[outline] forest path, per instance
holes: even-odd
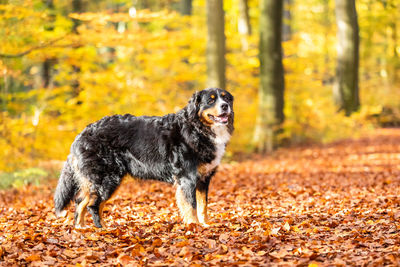
[[[155,182],[125,181],[117,193],[105,207],[105,221],[107,228],[102,230],[90,228],[83,230],[76,230],[72,227],[71,216],[65,221],[54,217],[52,197],[56,181],[46,186],[31,186],[18,190],[0,191],[0,265],[81,265],[101,264],[102,266],[119,264],[126,265],[195,265],[199,266],[219,264],[230,265],[234,264],[273,265],[282,263],[307,265],[313,263],[320,265],[360,265],[364,263],[400,265],[400,129],[380,129],[365,137],[355,140],[346,140],[327,145],[285,149],[280,149],[274,156],[259,157],[239,163],[223,164],[211,185],[209,203],[211,226],[207,228],[196,226],[185,227],[180,221],[174,199],[173,187]],[[93,226],[92,220],[88,215],[86,224]]]

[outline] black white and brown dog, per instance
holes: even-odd
[[[232,134],[234,117],[233,106],[233,97],[228,91],[216,88],[209,88],[193,94],[187,106],[175,113],[160,117],[156,116],[143,116],[137,117],[129,114],[109,116],[87,126],[76,138],[71,146],[71,150],[62,170],[54,196],[56,215],[61,216],[66,216],[66,208],[73,199],[76,203],[74,219],[76,228],[84,227],[86,208],[91,214],[96,227],[103,227],[102,213],[104,205],[118,187],[125,176],[130,176],[141,179],[159,180],[176,186],[176,202],[185,223],[200,223],[207,226],[207,199],[209,185],[225,152],[225,148]]]

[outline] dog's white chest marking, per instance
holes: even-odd
[[[215,125],[217,126],[212,126],[211,128],[215,134],[216,135],[213,141],[216,148],[215,156],[214,160],[210,163],[202,166],[204,174],[208,174],[219,165],[224,154],[226,145],[228,142],[231,136],[228,131],[226,126],[224,125]]]

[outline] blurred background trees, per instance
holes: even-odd
[[[225,87],[235,95],[235,132],[227,156],[254,151],[268,151],[278,146],[309,142],[325,142],[357,135],[375,126],[400,126],[400,83],[399,79],[400,57],[399,30],[400,0],[360,0],[356,1],[324,0],[281,0],[170,0],[166,1],[146,0],[68,0],[1,0],[0,8],[0,171],[10,171],[38,165],[54,160],[64,160],[75,136],[89,123],[106,115],[121,113],[160,115],[176,111],[184,106],[192,93],[209,85]],[[259,146],[255,137],[262,131],[273,138]],[[269,5],[278,6],[281,11],[270,12]]]

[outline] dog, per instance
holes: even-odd
[[[75,200],[74,224],[76,228],[85,228],[85,215],[87,209],[92,216],[94,224],[97,228],[105,227],[102,217],[104,204],[112,195],[118,187],[125,176],[129,176],[139,179],[146,179],[162,181],[176,186],[176,202],[185,224],[198,223],[207,226],[208,219],[207,214],[208,192],[210,182],[217,169],[234,129],[233,97],[228,91],[217,88],[208,88],[193,94],[187,105],[177,112],[160,117],[156,116],[143,116],[137,117],[130,114],[107,116],[87,126],[75,139],[71,146],[70,152],[64,165],[54,194],[55,210],[57,216],[61,217],[66,215],[66,209],[71,201]]]

